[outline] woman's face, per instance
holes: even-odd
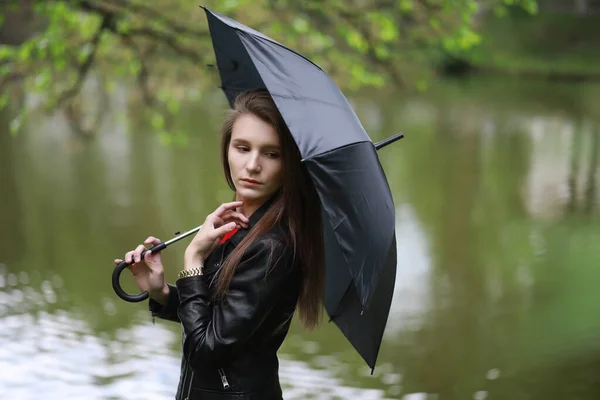
[[[281,145],[279,137],[274,127],[252,114],[242,114],[234,121],[228,152],[228,161],[232,179],[236,189],[236,199],[244,201],[246,207],[257,208],[275,193],[282,186],[283,168],[281,154]]]

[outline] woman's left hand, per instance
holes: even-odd
[[[186,249],[185,253],[184,268],[188,269],[200,266],[201,268],[206,259],[217,246],[224,235],[236,228],[248,228],[249,219],[241,213],[235,210],[243,204],[242,200],[233,202],[225,203],[220,206],[212,213],[207,216],[205,222],[196,234]]]

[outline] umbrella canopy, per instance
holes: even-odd
[[[390,308],[396,273],[395,214],[392,196],[375,147],[346,98],[338,87],[322,69],[305,57],[264,35],[231,19],[205,8],[223,90],[231,106],[238,94],[246,90],[264,88],[268,90],[295,140],[322,203],[326,259],[326,278],[325,307],[330,317],[371,368],[374,368]]]

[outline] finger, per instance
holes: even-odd
[[[208,226],[217,227],[221,226],[224,222],[222,218],[218,216],[213,213],[214,214],[209,214],[206,219],[206,222]]]
[[[114,262],[115,264],[119,264],[124,260],[119,259],[115,259]]]
[[[248,228],[248,224],[236,218],[231,217],[233,218],[227,218],[222,225],[232,222],[236,223],[237,228]]]
[[[148,248],[146,252],[145,252],[143,257],[144,261],[148,261],[148,256],[149,258],[152,254],[152,251],[149,249]]]
[[[132,251],[125,253],[125,258],[124,258],[128,264],[134,263],[133,262],[133,253]]]
[[[226,212],[223,217],[224,218],[235,218],[245,223],[249,223],[249,218],[248,218],[243,214],[240,212],[235,211],[231,210],[231,211]]]
[[[158,238],[151,236],[149,236],[144,242],[144,244],[149,244],[156,245],[162,242]]]
[[[237,227],[237,225],[235,222],[232,222],[228,223],[215,230],[215,233],[218,235],[217,238],[220,238]]]
[[[145,249],[146,251],[146,247],[142,245],[138,245],[134,251],[134,258],[135,262],[137,262],[141,261],[141,254]]]
[[[226,211],[233,210],[243,205],[243,201],[233,201],[235,202],[224,203],[216,209],[214,213],[213,214],[218,216],[222,216]]]
[[[232,211],[224,217],[224,222],[236,222],[238,223],[245,228],[247,228],[250,221],[244,214],[233,211]]]

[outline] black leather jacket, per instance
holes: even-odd
[[[270,202],[268,202],[251,215],[248,229],[240,229],[228,240],[217,247],[204,263],[204,276],[194,276],[177,280],[176,285],[171,285],[167,303],[163,306],[151,299],[149,305],[153,316],[181,323],[183,330],[183,353],[180,380],[177,391],[176,400],[208,400],[212,399],[261,400],[282,399],[282,392],[279,380],[277,352],[287,334],[297,303],[300,284],[300,273],[281,230],[277,227],[251,245],[243,257],[232,279],[227,296],[223,301],[213,302],[213,292],[216,285],[216,276],[223,261],[264,214]]]

